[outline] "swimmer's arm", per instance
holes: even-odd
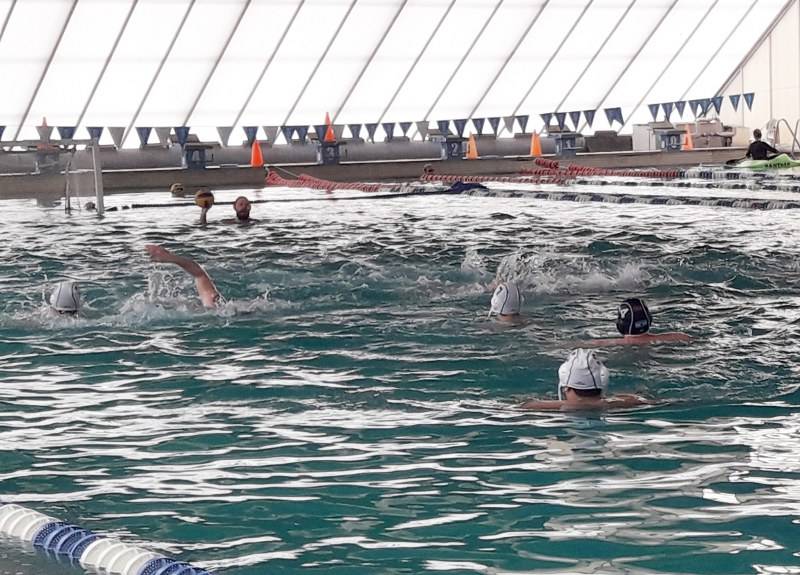
[[[692,337],[686,333],[678,332],[669,332],[661,334],[653,334],[653,342],[688,342],[692,341]]]
[[[533,410],[560,410],[563,406],[565,402],[558,400],[530,400],[520,405],[520,409]]]
[[[609,407],[632,407],[642,405],[652,405],[654,402],[640,396],[632,394],[618,394],[606,399],[606,405]]]
[[[200,298],[204,306],[210,308],[216,307],[216,304],[219,297],[219,293],[210,277],[204,269],[192,259],[180,256],[173,253],[160,246],[149,244],[144,247],[148,252],[152,261],[166,263],[172,263],[177,265],[195,278],[196,286]]]
[[[207,215],[209,208],[202,208],[201,212],[200,221],[199,223],[202,225],[207,225]]]

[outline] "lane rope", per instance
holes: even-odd
[[[98,535],[86,529],[62,521],[16,504],[0,505],[0,535],[19,540],[36,548],[55,559],[65,559],[92,572],[98,571],[112,575],[213,575],[211,572],[119,540]]]

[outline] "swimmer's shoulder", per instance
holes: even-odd
[[[570,404],[561,400],[533,400],[527,401],[520,405],[520,409],[535,411],[600,411],[610,409],[628,408],[645,405],[652,405],[654,402],[638,395],[630,394],[619,394],[592,403]]]

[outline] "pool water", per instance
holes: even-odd
[[[210,211],[211,226],[200,228],[197,208],[136,209],[109,213],[106,218],[20,201],[1,201],[0,268],[0,498],[228,575],[273,573],[378,574],[668,573],[725,574],[800,572],[800,464],[797,367],[800,303],[797,290],[800,212],[554,202],[515,198],[435,196],[334,202],[337,195],[281,189],[247,193],[254,199],[306,199],[254,205],[254,226],[212,224],[233,211],[221,204]],[[631,295],[645,296],[655,317],[654,330],[683,330],[695,337],[693,344],[600,350],[611,372],[611,391],[641,393],[657,405],[605,414],[533,413],[517,409],[525,397],[554,398],[557,368],[578,341],[615,335],[616,303]],[[145,243],[162,244],[203,264],[229,302],[216,312],[200,308],[191,280],[176,268],[147,261]],[[517,280],[525,296],[526,325],[511,328],[486,319],[492,283],[497,278]],[[81,280],[86,311],[80,319],[52,315],[42,301],[47,286],[67,277]],[[107,197],[107,204],[169,201],[165,194]],[[0,562],[15,556],[12,545],[4,542]],[[15,562],[24,564],[31,552],[20,550]],[[238,192],[223,192],[217,199],[231,201]]]

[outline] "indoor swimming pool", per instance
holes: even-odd
[[[255,201],[252,226],[220,224],[234,213],[227,204],[212,208],[208,227],[199,227],[197,207],[120,209],[99,220],[93,213],[19,200],[0,201],[0,498],[225,575],[297,574],[525,574],[532,573],[735,574],[800,572],[800,452],[795,444],[800,427],[797,361],[800,332],[798,209],[759,210],[693,205],[550,201],[528,197],[433,196],[335,201],[358,193],[273,189],[243,192]],[[645,297],[654,316],[654,331],[686,331],[693,343],[599,350],[611,372],[611,391],[639,393],[656,405],[595,415],[527,412],[517,408],[524,398],[555,398],[558,365],[584,340],[615,336],[616,303],[631,295]],[[154,243],[195,259],[207,270],[228,302],[215,311],[201,309],[190,278],[176,268],[149,262],[143,246]],[[55,575],[84,572],[43,558],[9,540],[0,540],[0,572]],[[524,325],[508,327],[486,318],[495,280],[516,280],[524,295]],[[85,307],[80,318],[54,315],[44,302],[50,285],[67,278],[80,281]],[[172,202],[167,193],[107,196],[106,206]],[[791,191],[747,189],[747,198],[793,200]],[[615,186],[585,185],[573,190],[613,194]],[[216,192],[218,202],[231,202],[241,191]],[[628,195],[650,192],[618,187]]]

